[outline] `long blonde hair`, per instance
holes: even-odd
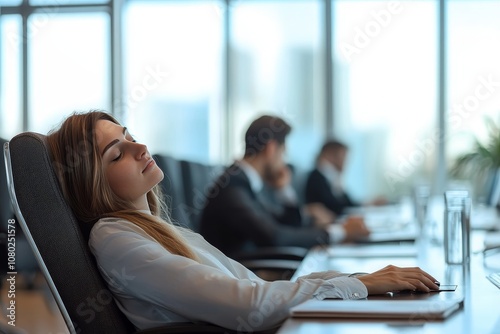
[[[170,223],[158,184],[146,194],[151,215],[132,209],[131,203],[118,197],[112,190],[108,183],[102,168],[102,159],[97,144],[95,133],[96,124],[100,120],[106,120],[119,124],[117,120],[107,113],[100,111],[92,111],[84,113],[75,113],[69,116],[62,124],[58,130],[52,131],[48,134],[47,138],[54,166],[64,195],[73,211],[83,225],[91,226],[101,218],[110,217],[116,217],[129,221],[139,227],[171,253],[187,257],[196,260],[196,256],[174,226]]]

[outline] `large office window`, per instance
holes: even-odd
[[[430,178],[435,168],[435,159],[437,140],[437,37],[437,1],[406,1],[398,2],[376,1],[335,1],[333,25],[334,39],[334,102],[335,108],[334,121],[335,133],[350,146],[345,184],[359,200],[379,194],[395,194],[405,192],[415,179]]]
[[[46,22],[37,31],[28,38],[29,50],[28,68],[29,74],[28,80],[29,86],[29,119],[28,126],[32,131],[46,132],[59,123],[63,117],[74,111],[79,111],[93,109],[101,109],[110,110],[110,93],[109,16],[104,13],[89,13],[87,14],[33,14],[29,19],[28,24],[36,22]]]
[[[446,58],[448,71],[447,81],[448,93],[448,106],[445,117],[447,127],[446,138],[447,151],[446,155],[448,166],[453,166],[457,157],[461,154],[470,152],[475,149],[476,139],[487,146],[490,139],[490,130],[487,125],[487,120],[492,121],[500,127],[500,27],[497,20],[500,15],[500,3],[496,1],[450,1],[447,8],[448,18],[448,33]],[[483,182],[489,180],[476,178],[470,184],[476,198],[480,201],[486,201],[490,189],[488,185],[484,186]],[[486,175],[476,174],[482,178]]]
[[[223,17],[219,1],[207,1],[155,2],[133,1],[126,6],[124,14],[124,31],[125,93],[121,102],[126,112],[126,121],[140,140],[148,143],[151,152],[168,154],[181,158],[204,162],[220,161],[222,153],[221,148],[221,124],[223,108],[221,94],[222,80],[222,27]]]
[[[312,168],[313,160],[324,135],[324,88],[323,84],[324,76],[323,58],[321,1],[236,1],[232,7],[231,30],[231,92],[229,148],[232,157],[240,157],[243,151],[244,132],[253,119],[262,113],[270,113],[280,116],[291,123],[293,130],[288,142],[287,156],[289,161],[304,168]]]
[[[53,6],[69,4],[101,4],[106,3],[111,1],[113,0],[29,0],[30,5],[38,6],[45,5],[49,6]]]
[[[0,136],[7,140],[22,130],[21,95],[22,86],[21,79],[22,74],[21,63],[22,56],[21,45],[22,41],[21,24],[21,19],[20,15],[5,15],[0,18],[0,34],[2,37],[0,41]]]
[[[489,139],[485,119],[490,117],[500,127],[500,26],[498,20],[500,16],[500,1],[449,1],[448,6],[448,30],[447,57],[448,70],[447,85],[448,89],[447,132],[447,156],[451,163],[458,154],[469,151],[473,146],[476,139],[484,143]]]
[[[332,0],[331,26],[327,26],[326,0],[171,0],[129,1],[85,0],[66,1],[50,0],[0,0],[5,9],[0,14],[0,136],[8,138],[23,130],[46,132],[71,111],[98,108],[123,112],[115,115],[128,126],[137,138],[149,145],[151,152],[169,154],[180,158],[206,162],[227,163],[243,153],[243,133],[251,120],[261,113],[272,113],[287,119],[294,127],[288,142],[287,159],[302,169],[311,168],[316,154],[327,132],[345,141],[350,147],[345,183],[356,199],[367,199],[377,194],[396,195],[406,192],[416,180],[434,181],[437,169],[439,116],[444,114],[446,126],[445,158],[449,167],[458,154],[471,149],[475,139],[486,140],[485,115],[500,123],[500,30],[497,19],[500,15],[499,1],[448,0],[445,7],[446,33],[444,40],[440,39],[439,0],[400,1],[362,0]],[[440,83],[440,60],[445,60],[446,79]],[[332,37],[332,59],[326,59],[328,42],[329,31]],[[445,98],[446,110],[439,110],[441,98]],[[21,31],[25,21],[28,32]],[[334,90],[326,91],[332,81]]]
[[[0,12],[1,10],[1,6],[16,6],[20,4],[21,4],[22,0],[0,0]]]

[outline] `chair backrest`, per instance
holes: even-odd
[[[222,171],[218,167],[190,161],[182,160],[181,163],[185,200],[187,207],[187,212],[190,222],[190,228],[199,233],[201,216],[208,196],[210,196],[210,187],[218,175],[219,170]]]
[[[11,200],[19,222],[30,244],[62,314],[71,333],[129,333],[134,331],[134,327],[117,307],[98,270],[94,258],[90,252],[86,239],[74,214],[64,199],[52,166],[45,135],[27,132],[18,135],[5,145],[4,151],[7,167],[7,173]]]
[[[162,190],[172,219],[175,224],[185,227],[190,227],[189,211],[185,199],[182,171],[180,161],[170,156],[161,154],[155,154],[153,157],[159,167],[164,173],[164,177],[161,183]]]
[[[308,176],[310,172],[311,171],[289,164],[289,166],[292,172],[292,180],[291,180],[293,188],[295,189],[298,198],[299,205],[301,205],[305,204],[305,190]]]

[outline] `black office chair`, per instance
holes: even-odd
[[[198,233],[200,230],[200,221],[202,212],[207,198],[210,194],[208,191],[210,186],[215,179],[215,167],[209,165],[191,161],[181,160],[180,162],[182,173],[182,177],[184,189],[185,201],[189,210],[189,217],[192,229]]]
[[[118,308],[98,270],[95,260],[88,247],[86,238],[75,216],[63,198],[57,179],[52,167],[45,136],[28,132],[15,136],[9,143],[5,144],[4,152],[6,160],[10,196],[19,222],[31,246],[68,328],[71,333],[94,333],[119,334],[135,332],[135,328]],[[176,323],[143,331],[139,333],[233,333],[233,331],[211,325],[188,323]]]
[[[209,184],[214,181],[219,174],[223,172],[223,166],[213,166],[185,160],[179,160],[164,154],[154,154],[153,156],[159,167],[164,173],[164,178],[161,183],[162,189],[169,207],[174,223],[188,228],[199,233],[199,221],[206,197],[211,195],[208,191]],[[233,254],[233,258],[263,278],[269,280],[290,279],[307,253],[307,249],[296,247],[266,247],[250,252],[243,252],[239,254]]]
[[[13,218],[13,214],[9,198],[7,184],[6,180],[5,165],[2,157],[0,157],[0,258],[2,259],[6,259],[8,254],[7,249],[7,225],[9,219]],[[7,271],[7,262],[3,260],[0,265],[0,290],[1,288]],[[1,138],[0,137],[0,144],[2,145],[7,141]],[[4,307],[0,299],[0,306]]]
[[[0,157],[0,259],[7,259],[7,247],[8,222],[15,218],[14,212],[11,203],[7,183],[7,178],[3,153]],[[30,288],[34,287],[35,283],[35,279],[39,271],[35,258],[27,241],[21,230],[16,231],[15,247],[16,245],[16,270],[18,274],[23,276],[23,280],[25,287]],[[0,267],[0,287],[2,286],[3,276],[8,271],[7,262],[2,260]],[[3,147],[7,140],[0,138],[0,147]]]
[[[154,154],[153,156],[158,166],[164,173],[164,177],[160,184],[166,203],[168,207],[170,216],[174,224],[185,227],[191,228],[190,215],[190,209],[185,200],[183,179],[180,161],[168,155],[160,154]]]
[[[305,198],[305,190],[308,176],[310,172],[309,170],[303,169],[290,164],[288,164],[289,167],[292,172],[292,180],[291,180],[293,188],[295,189],[297,194],[299,205],[302,205],[306,203]]]

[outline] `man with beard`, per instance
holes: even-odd
[[[290,185],[291,173],[284,160],[285,140],[291,129],[290,125],[279,117],[264,115],[253,121],[245,134],[245,152],[243,158],[228,167],[214,183],[208,193],[201,219],[200,231],[207,241],[229,256],[246,251],[252,251],[260,247],[279,246],[296,246],[308,248],[320,244],[326,244],[366,237],[369,233],[362,219],[356,217],[348,219],[342,224],[333,224],[333,217],[329,224],[312,224],[306,219],[297,203],[295,191]],[[271,200],[266,189],[272,189],[278,202]]]

